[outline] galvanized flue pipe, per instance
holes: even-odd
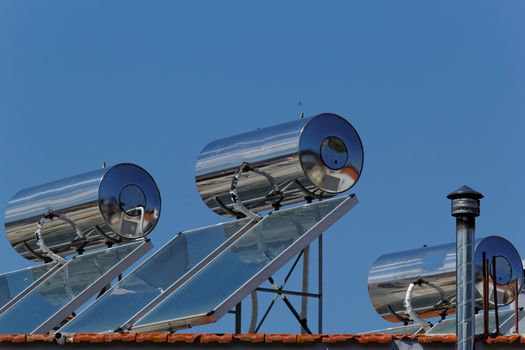
[[[464,186],[446,196],[452,201],[451,215],[456,218],[456,278],[457,314],[456,323],[457,345],[458,350],[474,350],[475,326],[474,322],[475,310],[475,286],[473,262],[474,252],[475,228],[475,219],[480,213],[480,201],[483,197],[483,195],[467,186]]]

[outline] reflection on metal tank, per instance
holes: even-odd
[[[428,247],[384,255],[378,258],[373,265],[369,274],[368,283],[369,296],[373,306],[380,315],[385,319],[392,322],[399,322],[408,321],[408,317],[404,304],[405,295],[410,284],[417,281],[422,282],[415,287],[412,297],[412,305],[420,318],[431,318],[455,312],[456,298],[456,248],[455,243],[451,243],[432,247]],[[491,263],[492,257],[496,257],[496,284],[498,305],[507,305],[513,301],[521,289],[523,281],[523,268],[520,255],[511,243],[502,237],[491,236],[476,240],[474,250],[474,267],[476,302],[476,307],[482,308],[483,286],[483,251]],[[489,270],[489,305],[493,308],[493,296],[492,263]],[[515,290],[515,280],[518,280],[518,291]]]
[[[244,216],[234,207],[231,193],[234,175],[240,175],[237,184],[238,201],[251,211],[256,212],[277,205],[284,205],[300,201],[306,197],[321,198],[329,197],[348,190],[356,183],[361,173],[363,164],[363,147],[358,134],[351,124],[343,118],[334,114],[326,113],[214,141],[205,146],[196,162],[196,184],[203,200],[215,213],[240,217]],[[239,171],[242,166],[247,166]]]
[[[5,228],[9,240],[17,252],[28,259],[48,260],[38,244],[35,234],[38,221],[50,213],[65,219],[46,220],[41,233],[42,239],[52,252],[61,256],[66,256],[78,250],[84,250],[98,247],[106,243],[118,243],[144,237],[153,229],[159,218],[161,206],[160,193],[152,177],[143,169],[136,165],[124,163],[38,186],[22,190],[15,194],[10,201],[5,212]],[[64,220],[73,220],[77,230],[72,225]]]

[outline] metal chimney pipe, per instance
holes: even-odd
[[[474,350],[475,327],[474,323],[475,305],[474,277],[473,260],[474,251],[473,246],[475,238],[475,219],[480,213],[480,201],[484,196],[480,193],[467,186],[463,186],[446,197],[451,200],[451,215],[456,218],[456,283],[457,311],[456,325],[457,345],[458,350]]]

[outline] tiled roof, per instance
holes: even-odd
[[[455,335],[435,335],[431,336],[419,335],[362,334],[332,334],[310,335],[282,334],[104,334],[76,334],[65,339],[67,343],[96,343],[119,342],[124,343],[128,342],[143,343],[196,343],[201,344],[216,343],[303,343],[357,343],[364,344],[368,343],[385,344],[398,340],[413,341],[421,343],[453,343],[457,340]],[[0,343],[33,343],[37,342],[44,343],[55,342],[55,337],[47,335],[0,335]],[[510,336],[502,336],[490,337],[483,340],[488,344],[511,343],[516,344],[520,343],[525,344],[525,336],[514,335]]]

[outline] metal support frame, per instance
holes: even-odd
[[[238,334],[242,333],[242,302],[241,302],[237,304],[235,310],[235,330],[236,334]]]
[[[289,309],[301,326],[301,330],[308,334],[312,334],[307,322],[307,315],[299,314],[285,295],[289,295],[300,296],[304,298],[314,298],[318,300],[318,320],[317,324],[318,334],[322,334],[323,324],[323,236],[322,232],[317,239],[318,245],[318,293],[301,292],[283,289],[302,256],[304,265],[306,257],[305,251],[311,246],[309,245],[300,252],[286,276],[280,287],[276,284],[271,276],[268,281],[275,287],[273,288],[257,287],[253,293],[261,292],[274,293],[277,294],[268,306],[261,319],[255,328],[253,333],[258,333],[263,324],[278,298],[281,297]],[[242,320],[241,303],[239,303],[234,310],[227,312],[235,315],[235,331],[238,335],[241,331]],[[307,204],[312,203],[313,197],[306,197]],[[277,212],[281,206],[274,206]]]
[[[242,301],[236,305],[234,310],[232,310],[228,311],[229,314],[233,314],[235,317],[235,331],[234,329],[235,334],[238,334],[242,333]]]
[[[318,244],[318,292],[316,293],[303,292],[283,289],[285,286],[296,267],[298,263],[304,255],[304,249],[299,253],[280,286],[276,284],[275,280],[271,277],[267,280],[272,284],[274,288],[259,287],[254,290],[257,292],[275,293],[276,295],[272,301],[271,301],[255,329],[255,334],[259,331],[278,298],[280,297],[301,326],[302,330],[308,334],[312,334],[312,332],[308,325],[307,318],[300,315],[285,295],[290,295],[299,296],[307,298],[313,298],[318,300],[318,319],[317,324],[318,334],[322,334],[323,320],[323,306],[322,301],[323,296],[322,292],[323,288],[323,255],[322,234],[317,238]]]
[[[318,294],[307,293],[306,295],[312,297],[319,298],[320,303],[319,310],[320,321],[318,325],[319,333],[322,333],[322,297],[323,293],[322,286],[322,258],[322,250],[323,246],[321,237],[326,228],[336,221],[348,211],[352,209],[358,202],[356,196],[352,194],[327,217],[323,219],[313,228],[308,231],[304,236],[313,236],[317,239],[321,238],[319,241],[320,254],[319,259],[321,266],[319,266],[319,287]],[[278,258],[271,262],[264,270],[272,270],[272,267],[281,264],[281,260],[289,259],[289,257],[295,248],[301,248],[295,254],[298,254],[291,271],[287,273],[291,275],[300,258],[302,251],[310,243],[306,243],[301,247],[301,242],[305,242],[305,239],[297,242],[290,247],[282,254]],[[264,282],[259,280],[261,273],[253,277],[250,281],[245,284],[242,289],[249,289],[251,283],[256,287],[252,289],[266,292],[269,290],[260,289],[257,286]],[[229,301],[225,301],[214,311],[214,315],[219,317],[228,311],[221,311],[235,300],[232,295]],[[277,293],[275,300],[271,302],[271,308],[278,297],[283,295],[283,291],[277,291],[278,288],[271,290],[272,293]],[[256,334],[267,315],[264,315],[255,331]],[[284,281],[288,280],[289,276],[287,276]],[[302,292],[293,292],[297,294]],[[239,294],[242,290],[238,290]],[[265,314],[269,312],[268,309]]]

